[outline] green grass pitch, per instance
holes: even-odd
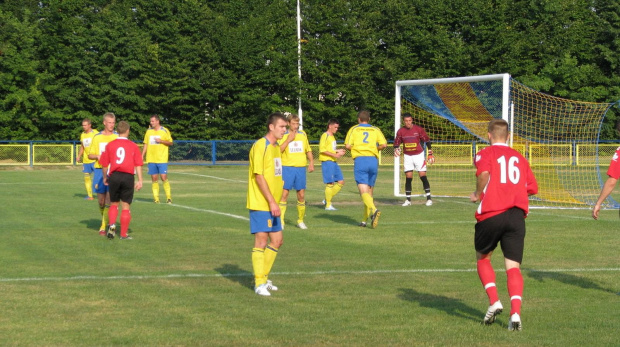
[[[523,332],[507,332],[508,311],[503,313],[491,327],[480,324],[489,303],[475,271],[473,236],[475,205],[463,199],[434,199],[434,206],[424,207],[422,198],[415,198],[413,206],[401,207],[402,199],[392,197],[392,168],[381,167],[374,198],[382,212],[378,229],[357,228],[363,210],[350,167],[344,167],[345,186],[333,202],[338,211],[323,210],[323,186],[319,170],[308,175],[306,231],[295,228],[296,213],[294,192],[290,195],[283,244],[270,277],[279,288],[270,298],[256,296],[252,289],[251,249],[254,241],[249,232],[246,206],[247,166],[214,167],[170,166],[174,205],[152,203],[150,177],[132,205],[131,241],[108,240],[98,235],[100,216],[95,201],[85,201],[81,168],[0,168],[0,293],[0,345],[137,345],[286,346],[617,346],[620,321],[620,241],[618,211],[603,211],[599,221],[592,220],[589,210],[532,210],[528,218],[524,270]],[[493,259],[500,297],[507,311],[509,303],[500,249]],[[414,179],[414,189],[421,191],[421,183]],[[428,178],[433,185],[432,169]]]

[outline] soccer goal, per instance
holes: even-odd
[[[451,78],[397,81],[395,100],[395,132],[400,128],[402,115],[409,112],[413,117],[414,123],[424,127],[431,139],[436,162],[429,168],[427,173],[433,196],[466,198],[475,188],[474,155],[481,149],[489,145],[487,137],[487,126],[490,119],[499,118],[507,120],[510,125],[511,136],[509,145],[520,152],[528,159],[537,178],[540,192],[530,200],[532,207],[586,208],[595,203],[606,176],[607,165],[617,146],[599,144],[598,140],[603,119],[613,103],[593,103],[563,99],[539,92],[516,81],[508,74],[488,75]],[[394,196],[404,196],[404,177],[401,160],[394,160]],[[607,207],[620,206],[616,201],[610,198],[607,202]],[[422,193],[422,185],[414,180],[414,189]]]

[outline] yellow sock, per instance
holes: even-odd
[[[100,206],[100,210],[102,214],[102,224],[100,230],[106,230],[108,225],[109,219],[108,215],[109,205],[105,205],[102,209]]]
[[[281,221],[283,227],[284,225],[284,217],[286,210],[287,206],[287,202],[285,201],[281,201],[280,200],[279,205],[281,212]]]
[[[171,189],[170,184],[168,179],[167,178],[164,182],[163,180],[163,187],[165,192],[166,198],[167,200],[171,200]]]
[[[255,283],[256,286],[266,283],[265,272],[265,249],[261,248],[252,248],[252,264],[254,273]]]
[[[85,174],[84,177],[85,187],[87,192],[87,196],[91,198],[93,197],[92,188],[92,182],[90,174]]]
[[[153,182],[152,185],[152,189],[154,200],[155,201],[159,201],[159,182]]]
[[[371,213],[376,209],[373,198],[369,193],[366,193],[362,194],[362,199],[364,203],[364,205],[370,209]]]
[[[332,184],[327,184],[325,190],[325,197],[326,205],[324,206],[328,207],[331,206],[331,201],[333,197],[333,191],[334,185]]]
[[[278,249],[270,245],[268,245],[266,249],[264,251],[264,282],[261,283],[266,283],[269,274],[275,261],[276,257],[278,253]]]
[[[297,201],[298,220],[297,222],[298,224],[303,222],[305,214],[306,209],[306,205],[305,201]]]
[[[333,186],[332,191],[332,198],[335,197],[342,188],[343,186],[343,184],[337,183]]]

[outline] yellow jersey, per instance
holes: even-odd
[[[93,138],[89,150],[89,154],[100,155],[105,149],[108,143],[118,138],[118,134],[114,133],[109,135],[105,135],[102,133],[97,133]],[[95,168],[102,168],[98,160],[95,163]]]
[[[91,131],[89,132],[82,132],[80,138],[81,145],[83,146],[84,150],[82,156],[82,163],[87,164],[94,163],[96,160],[89,159],[88,156],[93,137],[99,132],[95,129],[91,129]]]
[[[287,147],[282,153],[282,160],[283,166],[300,167],[305,167],[308,161],[307,157],[307,153],[311,151],[307,135],[303,130],[298,130],[294,140],[289,143]],[[290,134],[289,132],[286,132],[281,141],[282,144],[287,139]]]
[[[330,135],[327,131],[321,135],[319,146],[319,161],[337,161],[337,159],[333,157],[327,155],[321,154],[324,152],[336,153],[337,147],[337,142],[334,135]]]
[[[263,176],[268,184],[269,190],[276,202],[280,201],[283,189],[282,168],[282,162],[280,149],[277,143],[272,144],[264,137],[255,142],[252,147],[249,154],[249,172],[247,202],[247,208],[251,210],[266,211],[270,211],[269,204],[260,190],[256,180],[256,175],[258,174]]]
[[[167,163],[169,155],[169,146],[156,142],[157,138],[164,141],[173,141],[171,134],[166,128],[160,126],[160,130],[156,130],[150,127],[145,134],[143,143],[147,145],[146,156],[146,163]]]
[[[379,153],[377,146],[387,144],[386,139],[380,129],[369,124],[363,123],[352,127],[348,132],[345,141],[345,145],[350,145],[352,158],[355,158],[363,156],[372,156],[379,157]]]

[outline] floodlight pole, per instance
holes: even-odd
[[[298,113],[300,125],[300,129],[303,129],[302,101],[301,97],[302,93],[302,86],[301,63],[301,19],[300,0],[297,0],[297,28],[298,50],[298,82],[299,86],[298,103]]]

